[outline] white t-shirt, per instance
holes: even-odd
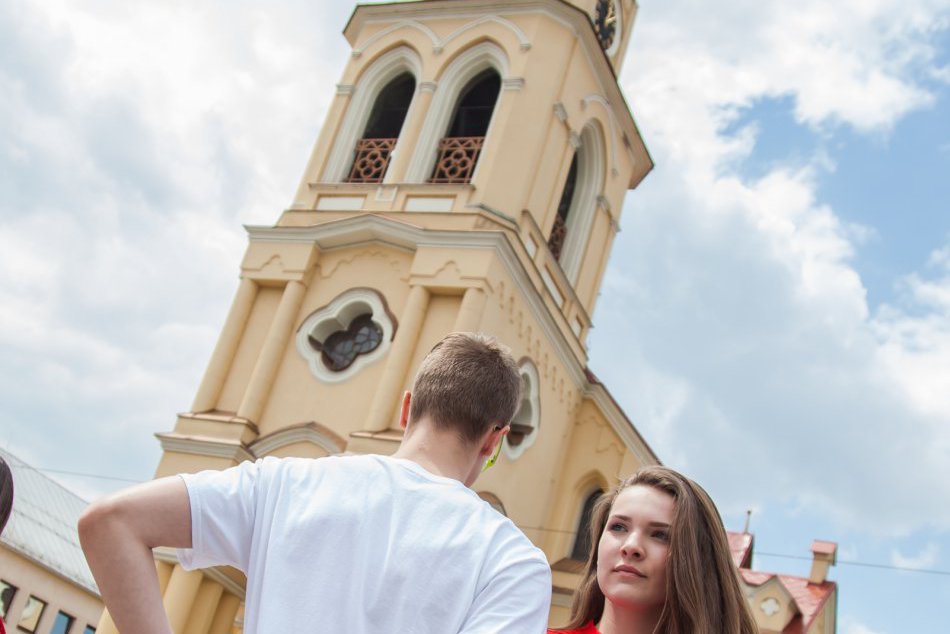
[[[513,523],[457,480],[434,475],[411,461],[374,455],[306,459],[269,457],[225,470],[182,475],[190,497],[193,548],[178,550],[179,561],[187,569],[229,564],[248,574],[244,631],[249,634],[319,633],[392,634],[504,633],[545,633],[551,593],[551,574],[545,557]]]

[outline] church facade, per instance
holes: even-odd
[[[658,459],[587,365],[586,339],[627,190],[637,187],[653,165],[617,81],[637,8],[633,0],[424,0],[357,6],[343,32],[352,50],[292,204],[269,226],[248,227],[248,242],[233,303],[192,405],[159,440],[164,451],[156,476],[223,468],[269,455],[316,457],[344,453],[392,453],[399,445],[398,405],[423,355],[449,331],[483,331],[507,343],[519,360],[526,392],[497,466],[478,479],[476,491],[517,524],[547,555],[555,575],[551,623],[564,623],[586,543],[579,535],[595,498],[622,477]],[[228,568],[186,573],[177,563],[173,551],[157,551],[156,561],[166,609],[176,633],[230,633],[243,597],[244,579]],[[107,614],[98,628],[100,634],[116,631]]]

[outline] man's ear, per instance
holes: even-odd
[[[408,425],[411,397],[411,393],[407,390],[404,394],[401,405],[399,421],[399,426],[406,431]]]
[[[480,453],[485,456],[489,456],[493,454],[497,444],[502,442],[504,437],[510,430],[510,424],[500,425],[496,424],[486,434],[482,444]]]

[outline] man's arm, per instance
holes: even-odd
[[[79,519],[79,535],[81,544],[106,606],[120,632],[130,632],[171,634],[171,629],[163,609],[156,570],[151,549],[158,546],[190,548],[192,544],[191,515],[188,492],[180,477],[167,477],[129,488],[98,500],[89,506]]]

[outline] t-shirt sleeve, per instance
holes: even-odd
[[[265,476],[263,461],[244,462],[237,466],[221,471],[204,471],[194,474],[180,474],[188,493],[191,512],[192,548],[177,550],[179,561],[186,570],[222,565],[229,565],[247,572],[258,505]]]
[[[504,566],[497,571],[489,582],[476,597],[468,616],[459,634],[513,633],[546,634],[551,595],[552,583],[550,568],[542,555],[538,553],[534,556],[521,558]]]

